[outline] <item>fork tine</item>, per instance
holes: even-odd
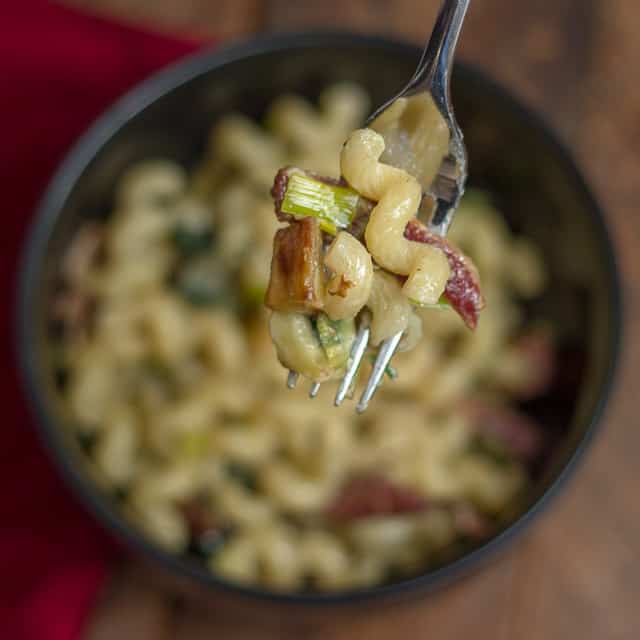
[[[291,370],[290,370],[288,374],[286,384],[288,388],[292,390],[295,389],[299,377],[299,373],[295,371]]]
[[[357,413],[362,413],[367,409],[369,402],[380,384],[385,371],[395,352],[403,336],[403,332],[399,332],[383,342],[380,347],[370,376],[365,389],[356,408]]]
[[[335,406],[340,406],[348,393],[354,378],[358,370],[364,356],[368,343],[370,334],[370,330],[368,326],[361,326],[354,341],[351,351],[349,365],[342,379],[336,394],[334,402]]]
[[[320,383],[314,382],[310,388],[309,397],[312,399],[316,398],[319,392],[321,385]]]

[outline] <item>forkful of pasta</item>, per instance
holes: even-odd
[[[311,380],[310,397],[316,397],[323,382],[340,380],[334,402],[339,406],[353,391],[357,375],[367,354],[373,362],[372,369],[356,408],[364,412],[385,374],[396,376],[390,364],[395,352],[410,350],[422,337],[420,309],[450,307],[459,314],[470,329],[475,329],[484,302],[477,272],[470,260],[444,239],[464,191],[467,175],[467,157],[462,135],[452,110],[449,85],[455,48],[470,0],[444,0],[431,36],[412,79],[400,93],[373,113],[365,127],[350,134],[340,155],[341,178],[327,178],[295,167],[285,167],[277,173],[272,191],[277,218],[289,225],[277,231],[266,303],[271,310],[270,331],[280,362],[289,369],[287,385],[294,389],[301,374]]]

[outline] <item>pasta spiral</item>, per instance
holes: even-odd
[[[373,130],[363,129],[354,132],[347,141],[341,154],[341,166],[342,174],[352,187],[366,197],[377,202],[372,212],[365,231],[366,244],[375,261],[387,271],[408,277],[402,289],[408,298],[421,305],[435,304],[443,293],[450,273],[448,262],[443,253],[433,247],[409,241],[403,236],[406,225],[419,208],[422,195],[421,188],[417,180],[402,170],[383,164],[379,160],[385,148],[384,138]]]

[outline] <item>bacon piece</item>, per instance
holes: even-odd
[[[418,219],[412,219],[407,225],[404,236],[409,240],[431,245],[443,251],[448,260],[451,273],[445,289],[445,296],[452,306],[462,318],[470,329],[476,329],[480,311],[485,307],[485,301],[480,289],[480,282],[477,269],[470,259],[440,236],[429,231],[427,227]]]
[[[329,517],[338,521],[346,521],[373,516],[412,513],[423,511],[428,505],[427,500],[422,496],[413,490],[395,485],[382,476],[374,474],[368,474],[355,477],[348,481],[328,508]]]
[[[546,392],[550,387],[553,381],[556,367],[555,354],[552,341],[549,335],[541,330],[533,330],[519,337],[511,347],[523,358],[526,364],[526,378],[522,380],[505,381],[505,388],[522,400],[526,400],[538,397]]]
[[[61,275],[65,284],[72,286],[85,276],[90,269],[97,261],[104,246],[105,232],[104,225],[98,222],[92,221],[84,224],[78,231],[73,239],[67,252],[62,261]]]
[[[198,538],[210,532],[219,530],[220,528],[206,500],[202,499],[199,495],[195,495],[178,503],[178,508],[182,514],[189,528],[190,533],[194,538]]]
[[[308,217],[291,223],[289,227],[278,230],[275,236],[270,279],[265,301],[266,306],[273,310],[309,314],[315,313],[323,309],[322,248],[322,238],[318,221],[314,218]]]
[[[458,533],[472,540],[480,540],[489,536],[492,532],[492,525],[489,519],[481,513],[471,504],[460,501],[452,505],[452,510],[454,521],[454,525]]]
[[[475,540],[486,538],[492,531],[491,522],[472,505],[461,501],[451,502],[447,501],[433,502],[413,490],[395,485],[390,481],[382,476],[373,473],[355,477],[348,481],[328,508],[328,514],[331,519],[338,522],[348,522],[369,517],[417,513],[423,512],[431,507],[445,509],[451,512],[457,532],[462,535]]]
[[[75,289],[63,290],[54,297],[51,312],[51,318],[54,323],[65,335],[78,337],[86,335],[90,330],[94,319],[97,306],[96,299],[88,294]]]
[[[274,206],[276,217],[283,222],[292,222],[296,220],[292,215],[283,213],[281,209],[282,205],[287,189],[290,176],[294,173],[298,172],[299,170],[293,167],[286,167],[279,170],[275,177],[273,186],[270,193],[274,201]]]
[[[471,421],[475,430],[479,434],[494,439],[505,447],[506,451],[517,458],[527,461],[532,461],[540,454],[544,444],[543,432],[540,426],[535,420],[512,408],[479,400],[472,400],[465,405],[465,412]]]
[[[221,526],[212,512],[206,496],[195,495],[181,501],[177,505],[185,520],[190,534],[192,547],[196,552],[210,557],[224,545],[229,533],[229,528]]]
[[[76,336],[86,335],[92,324],[97,306],[97,302],[94,296],[90,295],[83,283],[91,269],[99,260],[103,252],[105,235],[104,225],[93,220],[84,224],[75,235],[67,252],[63,258],[60,275],[60,288],[52,300],[51,317],[55,330],[61,330],[65,335]]]

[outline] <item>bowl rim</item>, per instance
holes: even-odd
[[[31,312],[37,282],[44,265],[47,243],[65,201],[86,167],[109,139],[133,117],[166,94],[201,75],[238,60],[281,51],[347,46],[380,50],[419,57],[420,49],[416,44],[385,36],[332,30],[311,30],[260,35],[227,46],[199,51],[170,65],[137,84],[103,112],[69,150],[48,184],[38,205],[23,250],[18,277],[15,333],[18,347],[18,368],[39,436],[65,482],[87,510],[116,538],[124,541],[128,547],[174,574],[191,579],[212,591],[217,589],[259,600],[298,605],[345,605],[427,591],[443,586],[483,565],[511,543],[546,508],[578,466],[601,424],[604,410],[614,385],[622,328],[622,293],[616,257],[603,212],[569,150],[541,116],[529,108],[509,90],[470,63],[457,63],[457,70],[481,82],[487,92],[495,94],[500,101],[522,118],[548,142],[563,169],[587,203],[591,222],[597,230],[605,259],[606,278],[611,294],[610,316],[612,327],[605,378],[586,428],[564,466],[532,505],[500,533],[452,562],[414,577],[390,584],[336,593],[282,593],[264,588],[234,584],[208,571],[206,567],[167,551],[154,544],[140,531],[126,521],[70,458],[62,436],[63,427],[50,411],[39,385],[38,361]]]

